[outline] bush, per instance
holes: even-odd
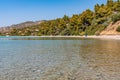
[[[120,20],[120,13],[116,14],[115,13],[112,17],[112,20],[114,23]]]
[[[115,30],[119,32],[120,32],[120,26],[118,26],[119,27]]]
[[[81,36],[85,35],[85,32],[81,32],[80,35]]]
[[[95,32],[95,35],[100,35],[100,31],[99,30]]]

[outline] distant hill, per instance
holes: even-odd
[[[43,21],[35,21],[37,22],[29,21],[18,24],[10,25],[12,26],[2,27],[0,29],[0,33],[4,33],[2,34],[7,33],[8,33],[13,29],[18,29],[25,28],[25,27],[37,25],[43,22],[45,22],[45,20],[41,20]]]

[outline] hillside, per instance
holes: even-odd
[[[113,24],[112,22],[107,28],[106,26],[105,30],[104,30],[99,34],[102,35],[120,35],[120,32],[116,31],[118,27],[119,25],[120,27],[120,21],[117,21],[117,22]]]
[[[35,21],[37,22],[29,21],[18,24],[10,25],[12,26],[2,27],[0,29],[0,33],[4,34],[9,33],[14,29],[21,29],[26,27],[40,24],[40,23],[46,21],[45,20],[41,21]]]
[[[1,35],[5,35],[7,33],[8,35],[15,36],[47,36],[53,35],[54,36],[58,35],[69,36],[75,35],[79,36],[84,35],[95,35],[112,34],[119,34],[119,31],[117,30],[117,26],[119,26],[120,16],[120,1],[118,0],[117,1],[113,0],[107,0],[106,4],[96,4],[94,7],[94,11],[88,9],[84,11],[80,14],[73,14],[72,18],[66,15],[65,14],[62,18],[58,18],[53,20],[43,21],[43,22],[39,24],[35,22],[35,26],[33,21],[32,25],[26,25],[26,23],[21,25],[19,25],[15,27],[13,26],[7,28],[11,28],[9,29],[6,28],[7,32],[4,32],[4,34],[2,34],[3,30],[0,31],[2,33],[0,33]],[[21,27],[18,27],[19,26]]]

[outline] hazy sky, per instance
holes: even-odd
[[[85,9],[89,9],[88,8],[92,10],[94,9],[94,5],[98,3],[100,4],[102,3],[106,3],[107,0],[0,0],[0,26],[3,27],[1,26],[6,26],[19,23],[27,21],[31,21],[44,20],[54,19],[59,17],[63,17],[65,14],[69,16],[71,16],[73,14],[78,14],[85,10]]]

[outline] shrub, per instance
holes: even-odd
[[[120,21],[120,13],[116,14],[115,13],[112,17],[112,20],[114,23],[118,21],[119,19]]]
[[[85,32],[81,32],[80,35],[81,36],[85,35]]]
[[[120,26],[118,26],[119,27],[115,30],[119,32],[120,32]]]
[[[100,31],[99,30],[95,32],[95,35],[100,35]]]

